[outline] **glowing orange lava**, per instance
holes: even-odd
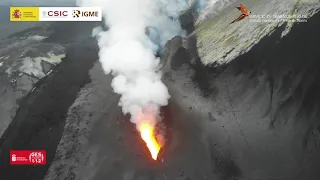
[[[154,129],[151,125],[147,124],[141,124],[139,128],[141,135],[142,138],[145,142],[150,152],[153,159],[156,160],[159,152],[161,148],[161,147],[157,141],[154,135]]]

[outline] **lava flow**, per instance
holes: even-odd
[[[159,152],[161,148],[160,144],[157,141],[154,134],[154,127],[146,123],[140,125],[139,128],[141,135],[142,138],[145,142],[150,152],[153,159],[156,160]]]

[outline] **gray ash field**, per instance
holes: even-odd
[[[239,56],[227,64],[215,67],[203,66],[200,61],[196,46],[197,40],[195,36],[190,36],[185,46],[178,36],[167,43],[167,55],[165,63],[163,79],[169,90],[171,96],[169,105],[163,108],[164,123],[168,126],[168,140],[163,155],[164,163],[153,161],[135,128],[122,113],[118,103],[119,97],[112,92],[110,75],[105,75],[98,60],[98,49],[95,39],[89,37],[91,27],[85,23],[74,23],[56,24],[57,31],[45,41],[60,43],[73,42],[67,47],[65,59],[54,68],[52,72],[36,83],[35,88],[22,100],[14,118],[0,139],[0,178],[6,180],[76,179],[92,180],[239,180],[320,180],[320,81],[320,54],[318,49],[320,40],[320,16],[318,12],[305,23],[295,24],[287,35],[281,39],[282,27],[277,28],[270,36],[266,36],[249,51]],[[9,166],[9,149],[47,149],[47,166]],[[186,21],[184,26],[193,31],[193,21]],[[71,29],[69,35],[59,33],[67,26]],[[87,28],[84,32],[78,32],[79,26]]]

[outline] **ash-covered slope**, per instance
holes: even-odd
[[[231,63],[224,66],[213,68],[203,66],[197,54],[196,41],[193,35],[185,42],[181,37],[177,37],[168,42],[166,46],[164,73],[164,80],[170,91],[171,98],[168,106],[164,108],[164,121],[168,124],[170,141],[167,142],[163,155],[164,163],[155,162],[148,157],[148,151],[143,144],[135,128],[121,112],[120,108],[115,106],[119,97],[113,93],[110,85],[111,77],[104,75],[101,66],[97,63],[91,71],[92,82],[84,87],[76,101],[69,110],[65,129],[54,159],[45,179],[77,179],[144,180],[197,180],[206,179],[229,180],[233,179],[256,180],[298,180],[305,179],[316,180],[320,178],[319,171],[319,118],[317,114],[319,91],[316,79],[319,75],[319,63],[315,60],[319,59],[315,44],[320,39],[316,36],[320,28],[317,24],[320,18],[318,13],[306,24],[297,24],[286,37],[280,39],[282,28],[265,38],[249,52],[237,58]],[[191,32],[192,24],[184,24]]]
[[[207,0],[198,18],[194,34],[196,34],[198,40],[197,43],[199,54],[204,64],[214,64],[212,63],[222,64],[230,62],[238,56],[247,52],[264,37],[269,35],[277,28],[284,25],[282,36],[284,36],[290,31],[292,26],[295,24],[292,20],[299,20],[299,18],[284,18],[282,19],[290,22],[286,24],[279,18],[274,18],[274,15],[278,17],[291,16],[296,15],[296,17],[311,16],[320,10],[320,2],[317,0],[255,0]],[[240,12],[236,8],[240,3],[244,4],[252,14],[247,18],[237,23],[230,25],[230,22],[239,16]],[[257,20],[272,20],[269,22],[257,22]],[[264,14],[265,18],[256,18],[259,16],[263,16]],[[300,21],[304,21],[304,18],[300,18]],[[209,15],[213,14],[213,18]]]
[[[49,154],[48,165],[44,167],[12,167],[6,163],[1,164],[0,169],[4,179],[41,179],[46,172],[45,179],[59,179],[157,180],[197,180],[206,179],[229,180],[233,179],[254,180],[260,179],[267,180],[316,180],[320,179],[319,134],[319,88],[319,56],[317,49],[320,16],[319,13],[309,19],[307,23],[295,25],[290,33],[281,39],[282,29],[277,30],[270,36],[264,38],[247,53],[234,59],[230,64],[213,68],[203,66],[198,56],[195,36],[190,36],[186,42],[177,36],[167,44],[167,54],[164,68],[164,80],[169,89],[171,97],[169,105],[164,108],[164,120],[169,126],[170,141],[167,142],[163,155],[164,163],[154,162],[148,155],[148,151],[142,142],[135,128],[117,106],[119,97],[112,92],[110,76],[105,76],[100,65],[96,64],[90,71],[91,83],[85,85],[77,98],[75,94],[90,80],[87,72],[97,56],[94,40],[85,41],[69,50],[68,61],[64,61],[52,75],[52,79],[39,85],[39,92],[34,91],[25,102],[16,119],[18,126],[12,126],[10,136],[4,140],[0,152],[1,158],[8,162],[8,148],[45,148]],[[193,30],[192,18],[186,26],[189,32]],[[63,117],[74,100],[74,104],[69,109],[67,118]],[[21,131],[25,125],[32,131]]]
[[[27,96],[29,92],[33,90],[36,83],[41,79],[50,73],[53,68],[60,63],[65,56],[67,48],[75,42],[81,40],[82,38],[90,36],[94,24],[84,26],[77,22],[69,23],[71,22],[38,22],[40,23],[31,28],[24,29],[22,24],[19,32],[11,33],[11,35],[4,37],[0,39],[0,102],[2,102],[0,106],[0,137],[4,133],[14,117],[21,101]]]
[[[4,132],[0,139],[0,169],[1,179],[7,180],[22,179],[42,179],[50,164],[64,129],[65,115],[68,110],[70,105],[74,102],[81,87],[86,84],[89,80],[88,72],[92,65],[97,59],[97,48],[95,39],[90,37],[92,30],[98,23],[92,22],[60,22],[52,24],[51,28],[52,32],[48,38],[42,43],[37,46],[29,46],[24,49],[28,50],[20,57],[23,61],[24,56],[30,57],[35,64],[41,60],[46,60],[45,56],[37,59],[33,57],[39,53],[48,52],[57,44],[68,44],[66,52],[67,56],[63,58],[61,63],[54,67],[51,73],[44,77],[40,75],[38,80],[27,87],[23,96],[18,96],[13,88],[4,86],[1,92],[3,96],[0,99],[4,99],[0,108],[1,123],[6,123],[2,125]],[[9,163],[9,152],[13,149],[45,149],[47,152],[47,166],[40,166],[36,167],[30,166],[11,166]],[[21,62],[19,59],[8,60],[6,64]],[[22,85],[18,75],[11,78],[17,78],[17,85]],[[7,116],[6,111],[2,111],[2,108],[13,114],[13,116]],[[31,69],[31,73],[39,72]],[[20,102],[15,100],[19,98]],[[14,107],[13,111],[10,107]],[[29,92],[32,88],[34,90]]]
[[[195,47],[196,38],[191,36],[188,40],[188,54],[184,53],[186,49],[182,47],[173,54],[171,64],[184,59],[189,54],[189,62],[174,71],[167,69],[166,78],[172,97],[172,101],[178,103],[178,106],[188,112],[188,117],[201,126],[200,136],[207,150],[207,163],[211,165],[212,172],[220,175],[222,179],[259,179],[269,180],[273,179],[292,180],[310,179],[315,180],[320,178],[320,158],[319,154],[320,142],[320,84],[318,80],[320,76],[320,55],[318,51],[320,14],[318,13],[306,23],[294,25],[290,33],[286,36],[281,38],[285,25],[279,28],[269,36],[265,37],[248,52],[234,59],[231,63],[216,67],[207,67],[202,64]],[[204,179],[195,174],[192,179]]]

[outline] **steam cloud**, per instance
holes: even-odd
[[[216,15],[220,12],[225,8],[231,5],[233,5],[237,4],[236,7],[237,5],[242,2],[239,0],[197,0],[196,7],[196,9],[199,15],[199,20],[203,20],[209,17]]]
[[[95,29],[93,33],[97,38],[100,49],[99,56],[103,69],[106,74],[112,73],[114,77],[112,81],[112,85],[114,92],[121,95],[119,103],[122,108],[124,114],[131,113],[131,122],[136,123],[138,126],[142,118],[138,118],[145,109],[158,113],[159,107],[167,105],[170,96],[167,87],[161,82],[161,72],[158,71],[160,63],[160,59],[155,56],[156,52],[161,52],[166,42],[175,36],[180,35],[184,36],[185,32],[181,28],[178,19],[179,13],[189,7],[189,0],[82,0],[79,5],[84,6],[92,6],[101,7],[104,14],[104,22],[109,29],[106,32],[101,29]],[[156,124],[155,119],[150,123]]]

